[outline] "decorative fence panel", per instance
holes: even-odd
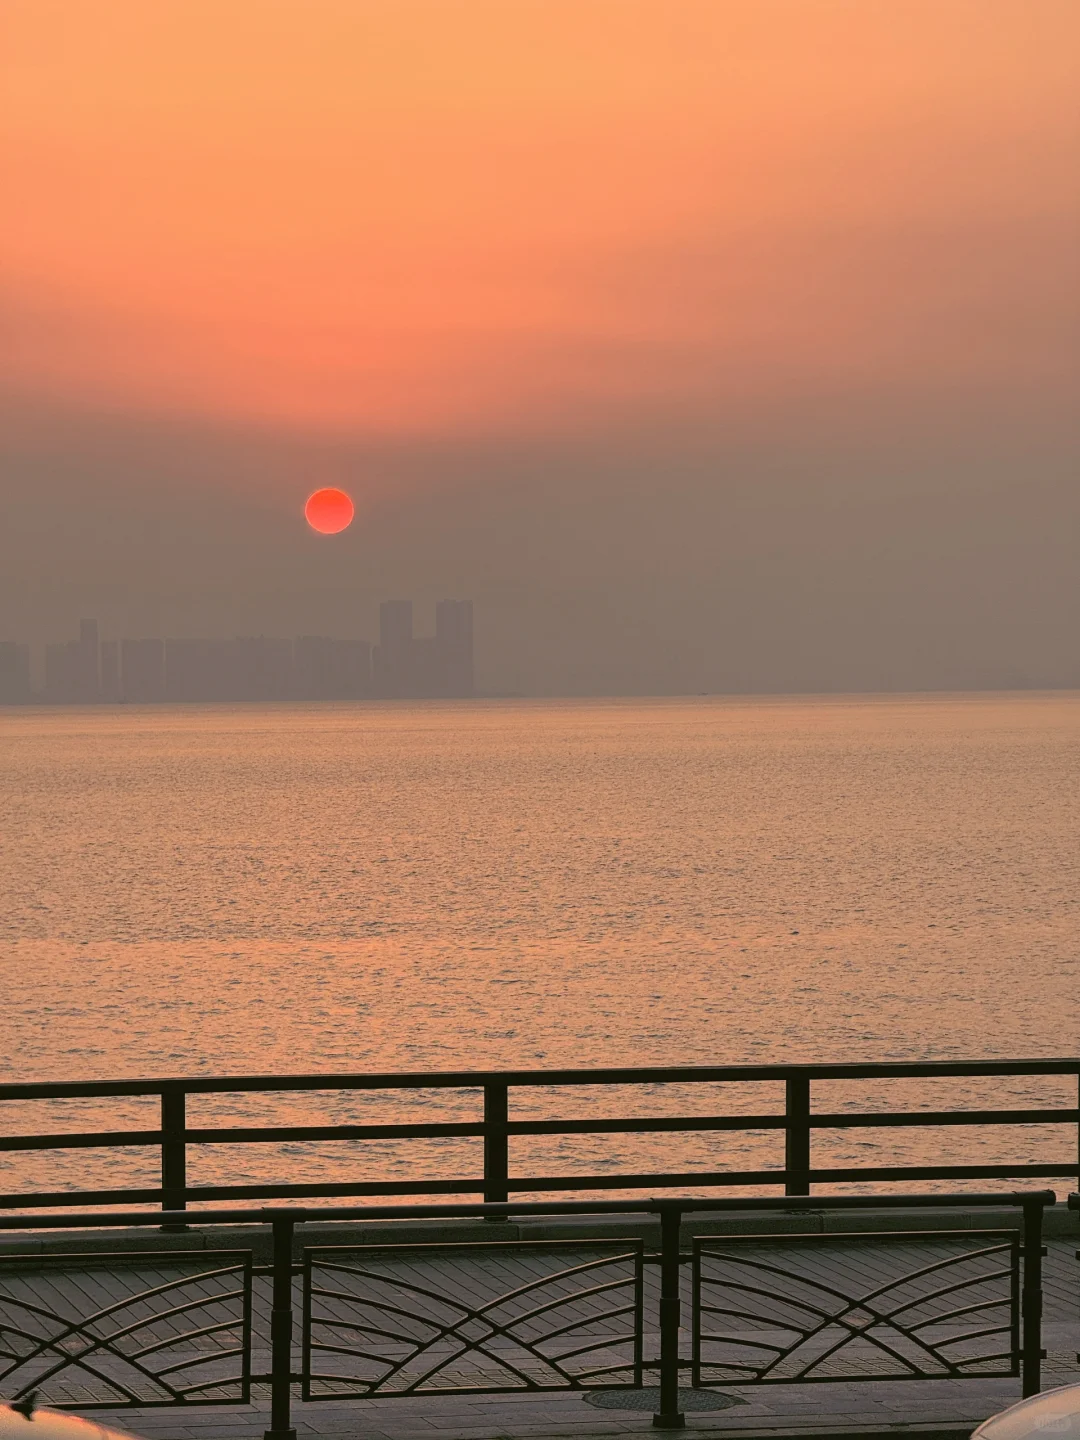
[[[642,1387],[643,1284],[644,1242],[515,1242],[308,1248],[304,1251],[303,1399],[326,1400],[365,1396]]]
[[[0,1256],[0,1394],[32,1411],[34,1401],[74,1409],[247,1404],[255,1387],[269,1387],[269,1440],[297,1440],[291,1411],[297,1381],[305,1401],[457,1394],[616,1390],[645,1392],[644,1375],[659,1377],[655,1427],[681,1429],[680,1380],[689,1372],[696,1388],[852,1380],[1020,1377],[1025,1396],[1041,1389],[1043,1210],[1055,1197],[1044,1192],[968,1195],[830,1196],[823,1209],[866,1212],[863,1230],[694,1238],[688,1250],[685,1225],[738,1210],[773,1213],[805,1209],[800,1198],[367,1207],[199,1211],[199,1226],[259,1225],[270,1262],[254,1266],[251,1250],[176,1249],[71,1255],[42,1244],[42,1253]],[[528,1240],[302,1246],[306,1226],[322,1221],[534,1219],[606,1216],[605,1239]],[[873,1227],[872,1211],[955,1209],[1007,1209],[1018,1222],[1012,1229],[897,1231]],[[148,1227],[160,1221],[153,1213],[0,1217],[0,1231]],[[617,1217],[650,1237],[614,1239]],[[162,1218],[174,1230],[195,1217],[175,1210]],[[260,1348],[253,1374],[253,1288]],[[692,1358],[683,1349],[683,1318],[691,1320]],[[692,1264],[689,1317],[682,1280]]]
[[[52,1406],[76,1409],[249,1403],[251,1383],[252,1259],[251,1251],[174,1252],[0,1257],[0,1392],[13,1401],[41,1392]]]
[[[693,1384],[699,1386],[1012,1376],[1020,1374],[1020,1237],[1016,1231],[985,1231],[976,1235],[936,1232],[748,1236],[695,1240],[693,1248]]]

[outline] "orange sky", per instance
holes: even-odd
[[[0,361],[4,391],[89,405],[372,433],[531,431],[630,406],[698,414],[831,390],[859,396],[915,389],[1048,392],[1065,385],[1066,309],[1074,304],[1080,140],[1080,5],[1068,0],[288,0],[4,0],[0,41],[1,298],[8,315]]]

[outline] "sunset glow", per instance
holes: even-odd
[[[562,429],[592,415],[649,408],[693,416],[836,390],[1046,391],[1045,337],[1055,329],[1064,251],[1046,196],[1070,204],[1076,163],[1075,58],[1080,12],[1072,0],[914,0],[901,6],[849,0],[680,0],[469,0],[321,0],[285,7],[254,0],[9,0],[3,49],[5,219],[0,276],[10,315],[0,379],[20,392],[123,407],[381,434]],[[1027,319],[1004,331],[992,312],[994,295],[1024,292]]]

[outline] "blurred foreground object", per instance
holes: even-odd
[[[0,1404],[0,1440],[137,1440],[130,1433],[103,1426],[79,1416],[34,1406],[32,1396],[27,1400],[9,1404]]]
[[[1066,1440],[1080,1440],[1080,1384],[1074,1384],[1029,1397],[983,1422],[972,1434],[971,1440],[1025,1440],[1029,1437],[1056,1437]]]

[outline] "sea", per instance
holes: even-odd
[[[1025,693],[846,697],[476,701],[452,703],[21,708],[0,711],[0,973],[3,983],[1,1074],[6,1081],[336,1072],[1076,1056],[1080,1023],[1080,694]],[[481,1169],[477,1139],[193,1146],[191,1184],[472,1176]],[[548,1175],[764,1167],[782,1163],[782,1135],[763,1131],[513,1138],[511,1173]],[[814,1164],[1076,1162],[1076,1125],[817,1131]],[[203,1096],[190,1101],[189,1125],[355,1123],[479,1116],[475,1090]],[[511,1118],[772,1113],[783,1105],[780,1085],[758,1084],[544,1088],[511,1092]],[[821,1082],[813,1097],[818,1110],[1077,1104],[1076,1079]],[[156,1151],[107,1149],[0,1154],[0,1191],[157,1184]],[[115,1099],[0,1103],[0,1134],[156,1127],[154,1101]]]

